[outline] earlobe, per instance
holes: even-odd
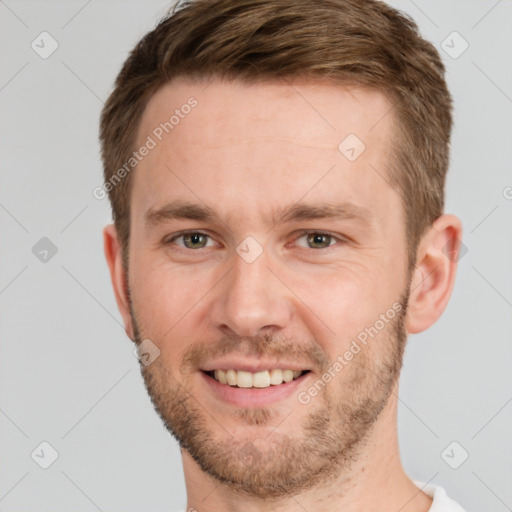
[[[423,237],[419,244],[417,254],[417,261],[412,280],[407,315],[407,329],[409,333],[418,333],[427,329],[437,321],[446,307],[454,287],[457,264],[460,252],[462,233],[462,223],[455,215],[447,214],[436,219],[429,230]]]
[[[134,333],[130,305],[127,290],[127,286],[123,264],[123,258],[121,246],[118,239],[117,232],[114,225],[110,224],[105,227],[103,231],[104,249],[105,256],[109,269],[113,288],[118,308],[122,316],[126,333],[130,339],[134,340]]]

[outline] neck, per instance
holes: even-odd
[[[187,510],[202,512],[235,512],[241,510],[249,512],[286,512],[300,508],[320,512],[338,510],[345,512],[358,512],[362,510],[378,510],[382,512],[428,512],[432,503],[432,499],[419,490],[404,472],[399,455],[396,414],[397,410],[397,385],[388,402],[371,431],[349,471],[339,475],[328,483],[292,496],[288,495],[270,500],[242,495],[227,484],[221,483],[204,473],[186,451],[182,450],[182,454],[188,501]]]

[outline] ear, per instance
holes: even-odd
[[[439,318],[446,307],[452,292],[455,280],[457,264],[461,248],[462,228],[461,222],[455,215],[445,214],[436,219],[429,230],[422,238],[418,247],[416,265],[412,280],[407,315],[407,329],[409,333],[419,333],[433,325]]]
[[[128,297],[128,288],[124,272],[122,252],[117,233],[114,225],[110,224],[105,227],[103,231],[104,247],[104,251],[110,273],[113,288],[118,308],[122,316],[126,333],[130,339],[134,340],[134,333],[131,312]]]

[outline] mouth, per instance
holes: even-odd
[[[280,369],[274,368],[272,369],[255,372],[231,369],[225,370],[219,369],[208,371],[202,371],[208,376],[221,384],[236,388],[251,389],[249,388],[260,389],[272,387],[277,387],[288,383],[298,379],[309,372],[309,370],[300,370]]]

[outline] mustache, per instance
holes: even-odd
[[[218,340],[210,342],[195,343],[188,348],[184,354],[180,368],[181,373],[188,374],[202,367],[208,360],[228,354],[247,356],[258,358],[265,356],[276,359],[283,358],[288,360],[311,363],[322,371],[329,367],[330,362],[326,354],[319,345],[310,343],[306,344],[291,340],[289,338],[278,335],[263,334],[255,337],[226,336]]]

